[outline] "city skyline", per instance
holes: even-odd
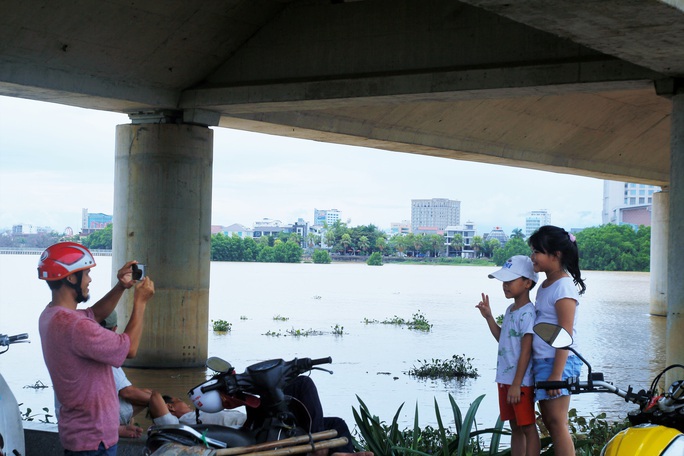
[[[353,226],[373,224],[384,231],[393,223],[411,219],[411,199],[445,198],[461,201],[461,224],[471,220],[482,234],[499,225],[507,234],[517,228],[525,229],[525,216],[532,211],[546,209],[551,213],[551,222],[567,229],[601,225],[603,181],[599,179],[366,148],[324,143],[214,127],[214,147],[212,225],[228,226],[235,223],[251,226],[258,220],[269,218],[292,224],[300,218],[311,223],[314,209],[339,209],[343,220]],[[8,229],[17,224],[49,226],[59,232],[70,225],[76,232],[80,227],[81,209],[111,214],[113,205],[115,126],[129,122],[125,115],[5,97],[0,97],[0,228]]]

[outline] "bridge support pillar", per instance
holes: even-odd
[[[653,194],[651,221],[650,275],[650,307],[649,314],[656,316],[667,316],[667,274],[669,222],[669,189],[664,187],[661,191]]]
[[[156,292],[146,309],[142,341],[136,358],[127,360],[125,366],[157,368],[201,366],[206,360],[208,349],[208,314],[213,144],[213,131],[207,127],[175,123],[136,123],[117,126],[114,195],[112,272],[114,281],[118,269],[128,260],[136,260],[146,265],[148,275],[154,280]],[[118,306],[120,331],[124,328],[132,309],[134,292],[128,291]]]
[[[678,363],[684,365],[684,283],[682,276],[684,269],[684,206],[684,87],[676,92],[672,98],[671,135],[671,145],[670,158],[671,162],[670,181],[669,215],[670,225],[668,240],[668,266],[666,351],[667,365]],[[669,385],[676,375],[681,373],[675,371],[666,377]]]

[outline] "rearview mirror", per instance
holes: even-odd
[[[541,339],[554,348],[559,349],[567,348],[571,346],[573,342],[572,336],[561,326],[549,323],[539,323],[534,326],[533,330]]]
[[[209,357],[206,362],[206,367],[218,373],[225,373],[230,372],[233,368],[229,362],[222,359],[218,357]]]

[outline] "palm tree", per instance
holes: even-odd
[[[459,258],[461,256],[461,252],[463,245],[463,236],[459,233],[458,233],[453,236],[451,243],[451,246],[457,250]]]
[[[480,258],[480,252],[484,246],[484,242],[482,237],[477,235],[472,237],[471,245],[475,253],[476,258]]]
[[[367,236],[361,236],[358,241],[358,245],[359,249],[365,253],[366,253],[370,245],[369,241]]]
[[[513,230],[510,237],[512,238],[510,239],[515,239],[515,238],[524,240],[526,236],[520,228],[515,228],[517,229],[513,229]]]
[[[341,238],[341,243],[344,247],[344,253],[346,254],[349,246],[352,242],[351,237],[348,233],[344,233]]]

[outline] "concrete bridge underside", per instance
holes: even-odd
[[[211,178],[211,125],[331,142],[663,186],[670,229],[656,242],[661,253],[682,250],[677,234],[684,221],[680,177],[684,171],[675,159],[682,154],[682,79],[684,68],[684,19],[682,1],[627,1],[522,0],[514,2],[495,0],[229,0],[210,2],[171,0],[54,3],[46,0],[5,0],[0,17],[0,94],[130,114],[132,123],[117,129],[117,155],[115,264],[132,255],[157,261],[157,286],[172,304],[155,317],[162,322],[147,333],[138,363],[146,365],[193,365],[206,355],[208,256],[211,190],[206,181],[185,185],[190,180]],[[684,283],[671,277],[666,288],[669,363],[684,361]],[[159,205],[159,197],[130,205],[132,190],[144,186],[151,172],[157,187],[182,197]],[[163,240],[151,227],[160,216],[172,221],[193,213],[186,227]],[[199,273],[181,285],[172,271],[190,256]],[[658,274],[682,270],[681,260],[671,255]],[[186,335],[164,335],[181,321]],[[189,249],[178,249],[180,241],[190,244]]]

